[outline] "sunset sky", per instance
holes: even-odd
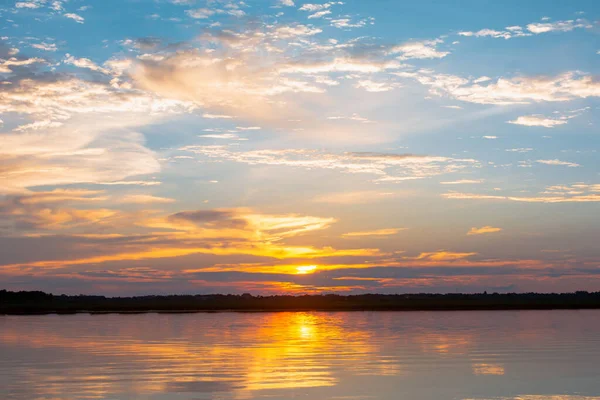
[[[115,295],[182,293],[354,293],[566,291],[600,289],[600,3],[596,1],[354,0],[314,3],[295,0],[238,1],[234,0],[5,0],[0,3],[0,289]]]

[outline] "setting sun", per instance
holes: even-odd
[[[317,266],[315,265],[309,265],[307,266],[300,266],[296,267],[297,274],[306,274],[313,273],[317,268]]]

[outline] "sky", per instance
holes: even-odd
[[[600,289],[600,132],[600,5],[596,0],[560,2],[532,1],[353,0],[315,3],[296,0],[24,0],[0,0],[0,287],[10,290],[42,290],[55,293],[121,295],[184,293],[320,294],[448,292],[561,292]]]

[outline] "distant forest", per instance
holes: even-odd
[[[432,310],[505,310],[528,309],[593,309],[600,308],[600,292],[550,293],[515,293],[501,294],[497,293],[461,294],[398,294],[390,295],[378,294],[344,295],[330,294],[293,296],[289,295],[266,296],[213,294],[209,295],[184,295],[113,297],[82,295],[71,296],[50,294],[39,291],[24,291],[16,292],[0,290],[0,314],[30,314],[87,312],[91,313],[178,312],[242,311],[405,311]]]

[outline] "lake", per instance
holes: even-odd
[[[138,399],[161,400],[232,399],[377,399],[438,400],[445,399],[600,400],[600,310],[575,311],[395,312],[292,312],[270,313],[118,314],[88,315],[0,316],[0,399]]]

